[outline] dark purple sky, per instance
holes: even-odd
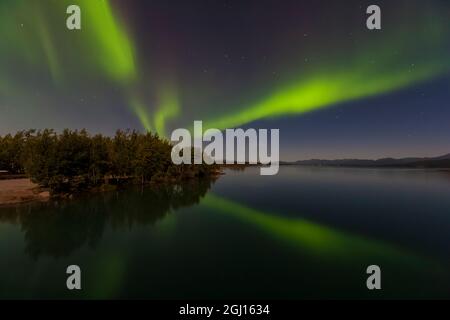
[[[368,158],[441,155],[450,152],[450,2],[441,0],[422,1],[418,0],[381,1],[345,0],[230,0],[226,1],[190,0],[110,0],[113,15],[120,21],[135,52],[136,80],[126,84],[100,76],[96,70],[86,67],[100,53],[91,42],[81,49],[75,34],[70,34],[60,26],[64,18],[49,0],[3,1],[0,5],[0,34],[5,40],[0,45],[0,134],[31,128],[87,128],[90,132],[111,134],[118,128],[143,129],[142,120],[131,107],[131,98],[138,97],[152,127],[157,125],[162,91],[177,101],[178,109],[173,114],[162,107],[165,134],[178,127],[190,127],[193,120],[217,121],[229,117],[236,119],[246,110],[254,110],[246,118],[245,123],[236,122],[236,127],[280,128],[281,159],[286,160],[317,158]],[[366,93],[353,99],[342,98],[338,92],[323,106],[307,113],[279,111],[287,105],[279,103],[268,104],[269,112],[260,118],[257,107],[282,95],[291,87],[327,80],[328,76],[341,84],[342,91]],[[366,7],[375,3],[382,8],[382,31],[368,31],[365,25]],[[57,82],[50,74],[56,60],[63,75]],[[82,35],[95,32],[89,20],[84,20]],[[24,6],[28,1],[33,1],[34,8]],[[349,81],[356,76],[359,83]]]

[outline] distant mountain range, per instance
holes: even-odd
[[[422,168],[450,168],[450,153],[439,157],[423,158],[414,157],[397,159],[393,158],[384,158],[376,160],[352,159],[326,160],[317,159],[305,160],[301,160],[293,162],[280,162],[281,165],[292,165],[315,166],[349,167],[399,167]]]

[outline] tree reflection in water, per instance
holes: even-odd
[[[6,223],[19,224],[24,235],[26,245],[25,252],[35,259],[41,256],[48,256],[56,258],[68,256],[75,250],[86,244],[94,248],[99,242],[103,235],[105,228],[109,226],[113,229],[130,229],[136,225],[151,225],[162,219],[173,210],[198,204],[201,198],[205,196],[215,180],[206,178],[175,185],[152,186],[144,188],[131,188],[126,190],[83,196],[74,200],[56,201],[45,204],[31,204],[23,206],[0,209],[0,223]]]

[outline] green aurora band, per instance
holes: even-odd
[[[139,95],[131,95],[129,99],[129,104],[133,112],[138,118],[139,119],[141,124],[146,131],[153,131],[153,127],[151,122],[149,113],[146,107],[142,102],[142,100],[137,96]]]
[[[78,83],[91,76],[97,79],[102,76],[108,81],[121,88],[130,108],[136,115],[146,130],[151,130],[153,126],[150,123],[148,110],[134,89],[139,79],[134,44],[128,32],[108,0],[97,1],[87,0],[48,0],[44,1],[4,0],[0,5],[0,36],[3,40],[0,44],[0,61],[8,61],[11,56],[23,65],[25,74],[45,74],[46,70],[50,75],[55,85]],[[7,65],[0,65],[0,95],[16,94],[28,91],[26,84],[21,86],[19,90],[14,90],[16,81],[14,71],[9,71],[9,77],[5,77]],[[82,15],[82,32],[70,32],[65,29],[66,8],[72,4],[80,5]],[[18,20],[23,22],[18,26]],[[70,42],[70,46],[65,45]]]
[[[47,66],[52,75],[63,75],[63,70],[74,71],[72,64],[76,62],[76,67],[84,74],[91,74],[95,71],[100,71],[111,80],[118,83],[128,83],[137,80],[137,76],[134,47],[126,29],[116,16],[108,0],[101,1],[81,0],[72,1],[64,0],[39,2],[20,0],[4,0],[0,5],[0,35],[3,40],[1,46],[1,55],[8,55],[21,57],[31,67],[39,68],[43,61],[47,61]],[[76,4],[80,6],[82,14],[83,27],[82,31],[69,31],[65,29],[65,16],[66,7],[71,4]],[[18,21],[23,21],[19,26]],[[55,82],[58,77],[54,77]],[[69,42],[70,46],[65,45]]]
[[[97,1],[87,0],[44,0],[40,1],[16,0],[2,0],[0,6],[0,95],[24,95],[32,86],[27,80],[17,78],[20,74],[31,77],[46,70],[57,87],[63,85],[69,89],[73,82],[84,83],[89,76],[97,80],[100,76],[120,88],[127,106],[146,130],[155,130],[162,136],[167,135],[168,123],[182,114],[179,90],[174,85],[153,89],[157,98],[154,103],[146,103],[147,99],[137,87],[146,81],[138,72],[137,50],[132,37],[118,13],[108,0]],[[366,33],[354,52],[343,50],[330,53],[318,52],[306,71],[293,66],[297,81],[286,81],[282,86],[274,86],[258,101],[222,108],[225,112],[216,116],[198,115],[197,119],[203,119],[205,128],[232,128],[258,120],[301,114],[333,106],[337,104],[384,94],[426,81],[448,72],[450,63],[446,54],[439,54],[450,38],[448,22],[444,13],[433,12],[419,19],[405,29],[401,29],[373,38]],[[70,32],[64,28],[66,16],[62,14],[71,3],[81,6],[83,23],[82,32]],[[5,61],[20,62],[21,70],[14,70]],[[19,87],[14,83],[26,82]]]
[[[341,103],[386,93],[402,88],[433,77],[439,73],[440,68],[431,67],[411,72],[406,70],[391,74],[377,74],[376,69],[371,72],[339,72],[314,76],[313,78],[285,88],[271,95],[262,101],[234,113],[219,118],[206,121],[204,126],[208,128],[217,128],[221,129],[230,128],[246,124],[261,119],[290,115],[297,115],[332,106]]]
[[[429,80],[447,73],[450,68],[450,61],[444,48],[448,43],[450,36],[447,20],[438,13],[433,17],[427,16],[421,21],[416,21],[416,27],[411,30],[399,30],[393,35],[384,35],[373,42],[375,43],[361,44],[357,52],[347,54],[342,52],[323,60],[332,62],[314,66],[313,72],[307,72],[296,82],[283,86],[269,94],[263,99],[253,104],[241,107],[230,113],[204,121],[204,127],[209,128],[217,128],[221,129],[237,127],[257,120],[292,115],[299,115],[309,112],[333,106],[337,104],[388,93]]]
[[[166,124],[168,120],[175,118],[180,114],[180,107],[179,100],[177,92],[174,88],[169,86],[160,92],[158,103],[158,109],[155,114],[155,125],[156,131],[160,136],[167,137],[166,128]]]
[[[90,45],[100,50],[96,55],[98,64],[102,66],[105,71],[116,81],[123,82],[136,81],[135,53],[129,36],[123,25],[121,24],[113,13],[111,6],[108,1],[79,0],[79,4],[84,15],[92,30],[89,37]]]

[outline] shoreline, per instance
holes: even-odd
[[[30,202],[46,202],[50,199],[50,195],[49,191],[41,190],[37,184],[32,183],[30,179],[26,178],[16,178],[14,179],[6,179],[0,180],[0,207],[18,205]]]
[[[70,199],[78,193],[68,194],[60,194],[52,196],[48,190],[42,189],[39,185],[32,182],[29,178],[25,178],[21,176],[12,176],[5,179],[0,179],[0,208],[17,206],[30,203],[47,202],[54,198]],[[98,193],[116,190],[121,187],[117,185],[104,185],[79,192],[79,194],[86,193]],[[168,183],[169,184],[176,184],[175,181],[170,181],[165,180],[161,181],[156,181],[147,183],[144,185],[152,185],[156,184],[161,185]],[[222,170],[210,174],[210,178],[216,179],[225,174]],[[130,183],[129,186],[134,185],[140,185],[137,183]],[[192,179],[184,179],[186,181]]]

